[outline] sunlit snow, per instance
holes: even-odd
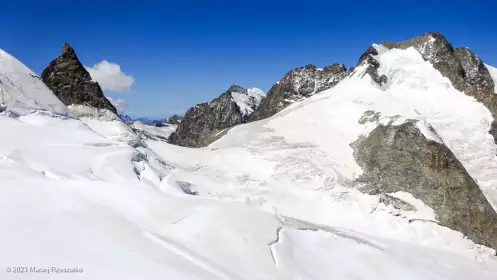
[[[0,61],[0,75],[14,77],[12,87],[24,89],[7,92],[12,99],[19,100],[21,95],[29,97],[37,107],[30,105],[23,116],[0,115],[0,126],[4,132],[0,138],[0,252],[0,266],[77,267],[83,269],[82,274],[63,274],[64,279],[331,279],[497,279],[496,251],[475,244],[458,232],[436,225],[432,210],[410,194],[400,192],[391,194],[416,206],[417,211],[402,211],[379,202],[378,197],[362,194],[349,183],[362,172],[352,155],[350,143],[375,128],[375,123],[359,124],[358,120],[367,109],[381,112],[381,121],[420,119],[426,136],[447,144],[461,160],[473,177],[477,178],[490,201],[497,202],[495,175],[496,169],[495,146],[487,132],[492,115],[483,106],[458,91],[413,49],[383,52],[377,58],[382,65],[380,71],[390,79],[387,88],[379,88],[359,66],[356,73],[331,89],[294,104],[271,118],[230,129],[226,135],[206,148],[193,149],[170,145],[163,141],[145,140],[139,145],[128,145],[137,137],[133,130],[107,113],[84,107],[70,107],[76,118],[60,116],[66,110],[45,86],[31,80],[31,71],[23,66],[14,72],[5,72],[4,60]],[[38,279],[39,275],[0,274],[1,279]],[[38,85],[42,93],[32,91],[27,85]]]

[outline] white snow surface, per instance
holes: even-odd
[[[363,194],[349,185],[362,171],[353,158],[349,144],[373,129],[378,123],[368,122],[361,126],[358,121],[366,110],[382,113],[379,122],[402,122],[406,119],[418,119],[423,132],[430,139],[447,143],[482,186],[488,198],[496,203],[495,188],[495,146],[487,133],[491,118],[485,107],[457,91],[416,52],[411,49],[382,52],[377,58],[382,65],[380,71],[389,77],[388,87],[380,88],[358,67],[355,74],[331,89],[294,104],[272,118],[232,128],[227,134],[207,148],[193,149],[170,145],[162,141],[145,140],[146,145],[134,148],[129,145],[129,138],[115,135],[134,135],[125,124],[106,113],[83,107],[70,108],[80,119],[36,112],[15,118],[0,114],[0,128],[5,132],[0,139],[0,249],[1,279],[40,279],[48,277],[46,273],[7,273],[7,267],[24,266],[47,270],[56,279],[279,279],[379,279],[497,279],[497,261],[494,250],[473,243],[460,233],[435,224],[432,210],[410,194],[401,192],[390,194],[415,206],[417,211],[402,211],[379,202],[378,197]],[[55,273],[51,268],[81,268],[81,273]],[[198,195],[186,195],[186,190]]]
[[[489,72],[494,82],[494,87],[495,85],[494,92],[497,93],[497,68],[485,64],[485,65]]]
[[[253,113],[254,109],[258,106],[265,95],[261,89],[255,88],[248,88],[247,93],[233,92],[232,91],[231,95],[236,104],[238,105],[243,116],[247,116]]]
[[[145,124],[139,121],[134,121],[130,126],[136,131],[142,134],[144,138],[149,138],[155,140],[161,140],[166,141],[170,135],[172,133],[176,131],[177,125],[171,124],[165,124],[162,126],[158,127],[153,125]]]
[[[16,115],[24,115],[38,110],[49,111],[58,114],[67,115],[68,111],[66,107],[41,80],[37,75],[11,55],[0,49],[0,111],[7,111]]]
[[[106,138],[125,143],[134,146],[141,142],[139,138],[128,125],[127,125],[114,113],[106,109],[101,109],[83,105],[71,105],[68,106],[71,113],[76,116],[84,123],[89,126],[92,130]]]

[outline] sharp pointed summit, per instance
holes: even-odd
[[[96,81],[95,82],[79,60],[73,48],[68,43],[64,43],[60,55],[53,60],[42,73],[42,80],[54,93],[62,102],[68,106],[77,105],[82,105],[92,107],[99,109],[106,109],[115,114],[118,114],[115,108],[111,103],[103,94],[102,90]]]

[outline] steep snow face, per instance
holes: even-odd
[[[6,110],[17,115],[23,115],[38,110],[44,110],[63,115],[67,115],[68,111],[66,107],[46,86],[36,74],[12,56],[4,51],[0,49],[0,104],[2,111]]]
[[[233,99],[239,107],[241,112],[244,117],[249,115],[253,113],[254,109],[258,106],[265,95],[263,91],[257,88],[250,88],[245,92],[230,92]]]
[[[489,65],[485,65],[489,72],[494,82],[495,88],[495,93],[497,93],[497,68],[493,67]]]

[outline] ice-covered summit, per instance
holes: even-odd
[[[264,92],[260,89],[256,88],[250,88],[246,89],[236,85],[232,85],[228,91],[231,95],[233,99],[238,106],[242,117],[246,117],[250,116],[259,105],[262,100],[265,96]]]

